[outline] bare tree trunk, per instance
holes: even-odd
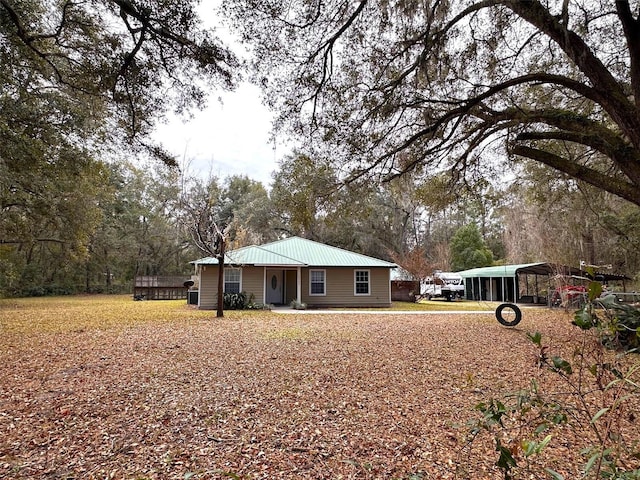
[[[217,309],[216,318],[223,318],[224,292],[223,288],[224,284],[224,263],[226,240],[224,236],[220,232],[219,237],[220,244],[218,258],[218,262],[219,267],[218,278],[217,301]]]

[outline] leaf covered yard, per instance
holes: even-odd
[[[334,313],[321,315],[227,312],[224,319],[216,319],[213,312],[196,311],[180,302],[133,302],[123,297],[88,297],[70,300],[0,300],[0,478],[118,479],[291,478],[433,479],[448,478],[497,479],[505,476],[495,464],[498,457],[493,435],[480,432],[472,443],[469,424],[482,416],[474,407],[495,398],[504,399],[535,382],[540,392],[550,394],[566,389],[557,376],[539,367],[539,352],[525,334],[538,330],[549,348],[569,356],[578,343],[589,341],[564,311],[527,310],[518,328],[502,328],[491,314],[404,314],[393,311],[380,315]],[[551,430],[552,439],[537,457],[528,458],[570,478],[578,478],[586,459],[579,453],[590,440],[588,424],[578,428],[571,422]],[[515,459],[523,461],[524,430],[512,429],[504,439]],[[621,417],[621,432],[630,439],[640,438],[638,423]]]

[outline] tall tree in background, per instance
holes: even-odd
[[[194,189],[189,192],[189,197],[183,200],[184,215],[183,220],[190,232],[193,242],[201,252],[215,258],[218,262],[217,317],[223,317],[224,272],[226,248],[231,217],[224,210],[224,206],[220,200],[220,189],[217,178],[211,176],[206,183],[197,182]]]
[[[13,176],[12,182],[22,181],[28,186],[29,195],[18,189],[0,189],[0,203],[6,207],[10,201],[12,206],[4,211],[0,223],[0,294],[21,295],[86,292],[128,292],[135,275],[185,275],[191,272],[189,262],[198,256],[198,252],[192,247],[188,233],[181,222],[179,203],[179,173],[173,169],[156,165],[154,169],[135,167],[126,162],[111,164],[87,161],[85,167],[72,174],[54,164],[35,173],[26,171],[20,176]],[[79,158],[72,161],[79,166]]]
[[[8,173],[9,168],[0,162],[0,290],[18,291],[45,284],[57,285],[63,291],[75,284],[74,271],[83,270],[82,266],[89,254],[88,247],[91,237],[102,220],[102,212],[97,199],[103,195],[104,185],[108,183],[108,173],[102,164],[92,160],[73,147],[50,146],[43,143],[30,145],[35,150],[42,148],[43,152],[49,152],[52,162],[39,162],[36,169]],[[0,135],[0,145],[6,146],[11,140]],[[26,153],[18,149],[16,157]]]
[[[229,225],[229,246],[234,249],[249,245],[266,243],[277,238],[272,224],[273,206],[268,193],[262,183],[251,179],[245,175],[235,175],[224,179],[220,194],[220,218],[225,219],[223,223]]]
[[[202,253],[216,258],[219,266],[217,316],[223,317],[224,283],[224,269],[226,254],[229,250],[241,247],[265,239],[274,237],[270,222],[270,200],[263,185],[245,176],[233,176],[220,180],[214,176],[205,181],[193,178],[183,192],[181,222],[189,229],[193,242]]]
[[[324,218],[331,209],[331,201],[337,190],[337,181],[334,170],[328,165],[300,152],[295,152],[280,161],[278,171],[274,173],[271,195],[277,217],[280,223],[277,227],[280,231],[289,235],[294,235],[318,241],[320,240],[320,229]]]
[[[111,250],[112,254],[107,256],[105,266],[109,265],[108,257],[118,265],[118,276],[130,279],[140,275],[180,275],[188,272],[189,253],[195,255],[194,249],[189,250],[189,238],[188,233],[179,222],[179,173],[173,169],[159,165],[154,168],[129,164],[111,165],[114,191],[111,201],[103,206],[108,222],[101,226],[114,232],[103,239],[98,236],[104,252]],[[101,261],[102,257],[96,252],[92,259],[95,264]]]
[[[247,42],[255,45],[255,80],[262,84],[272,105],[281,112],[281,125],[315,145],[330,149],[325,155],[341,168],[341,179],[373,176],[387,180],[427,164],[432,171],[452,169],[464,177],[478,165],[488,168],[490,158],[503,155],[532,159],[640,205],[640,41],[637,3],[570,0],[559,2],[508,0],[473,1],[421,0],[414,2],[361,0],[350,4],[337,0],[311,2],[272,0],[266,9],[261,0],[227,1],[226,10]]]
[[[416,195],[414,181],[410,176],[380,185],[370,182],[352,183],[348,185],[341,185],[334,165],[304,154],[297,153],[284,159],[280,164],[280,170],[275,173],[271,196],[271,201],[279,223],[276,228],[289,235],[296,235],[379,258],[388,258],[395,253],[405,253],[420,243],[423,229],[422,207]]]
[[[74,283],[73,270],[90,260],[90,249],[96,247],[105,212],[99,207],[110,200],[101,199],[97,189],[110,183],[101,162],[140,152],[172,165],[176,162],[158,145],[151,143],[148,136],[169,110],[180,112],[203,105],[209,87],[232,88],[238,63],[236,57],[211,32],[204,29],[197,14],[195,1],[178,2],[118,0],[76,2],[68,0],[53,2],[41,0],[0,0],[0,213],[1,270],[12,273],[0,279],[0,284],[16,286],[16,275],[21,282],[46,283]],[[50,263],[35,260],[50,257]]]
[[[589,264],[603,265],[612,264],[614,272],[634,275],[640,271],[640,208],[603,191],[554,172],[538,165],[531,164],[525,169],[526,175],[518,179],[503,196],[504,207],[501,213],[503,220],[507,258],[510,263],[524,263],[546,261],[569,265],[579,265],[580,261],[585,261]]]
[[[459,271],[473,268],[489,266],[493,263],[493,254],[487,247],[482,237],[478,228],[475,224],[470,224],[459,229],[454,236],[451,242],[451,268],[455,271]]]

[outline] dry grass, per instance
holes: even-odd
[[[229,478],[258,479],[390,479],[501,478],[490,438],[467,446],[465,422],[478,416],[472,407],[481,401],[526,387],[533,377],[545,388],[554,388],[554,379],[536,368],[536,352],[524,333],[539,330],[551,347],[569,353],[580,334],[565,313],[527,309],[523,322],[513,330],[501,327],[491,315],[328,314],[323,315],[227,312],[225,319],[215,319],[215,312],[199,312],[179,302],[134,302],[128,297],[79,297],[67,299],[1,300],[0,308],[0,477],[20,479],[180,479]],[[547,465],[577,479],[583,438],[569,431],[553,439],[544,458]]]
[[[100,329],[100,330],[129,328],[144,323],[162,323],[178,321],[211,318],[212,312],[199,311],[185,305],[185,300],[154,302],[150,301],[134,302],[130,295],[107,296],[102,294],[93,296],[77,296],[44,298],[0,299],[0,327],[4,333],[18,333],[22,334],[41,333],[57,333]]]

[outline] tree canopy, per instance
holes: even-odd
[[[0,131],[25,131],[32,124],[20,114],[20,106],[38,104],[37,124],[53,125],[60,128],[72,126],[72,132],[67,132],[66,139],[87,147],[101,141],[103,147],[117,140],[125,141],[128,149],[143,148],[170,164],[173,160],[156,145],[150,145],[145,137],[170,108],[180,111],[203,103],[207,88],[212,85],[228,88],[233,87],[238,61],[212,32],[204,28],[193,1],[182,2],[117,0],[76,2],[69,0],[54,2],[39,0],[12,1],[0,0],[0,97],[3,107],[0,111]],[[38,132],[25,132],[23,140],[26,144]],[[7,161],[4,152],[1,159]]]
[[[552,260],[573,265],[580,260],[611,265],[636,276],[639,268],[638,230],[640,197],[638,103],[640,56],[636,30],[638,4],[566,0],[560,3],[533,1],[363,0],[358,3],[243,0],[228,2],[227,11],[255,50],[254,79],[264,86],[267,100],[281,112],[278,125],[306,141],[296,153],[282,159],[270,190],[247,177],[198,179],[162,165],[128,161],[141,149],[170,165],[175,161],[147,137],[166,112],[202,105],[209,85],[232,89],[240,63],[199,20],[195,0],[185,2],[121,0],[89,1],[0,0],[0,292],[12,295],[81,291],[119,291],[137,274],[190,274],[189,261],[203,254],[195,249],[188,228],[223,226],[231,249],[294,234],[376,257],[398,259],[423,269],[465,267],[454,256],[472,241],[477,247],[462,255],[480,257],[478,263]],[[214,239],[204,234],[202,248],[211,248]],[[494,182],[507,171],[510,183]],[[450,180],[465,181],[452,191]]]
[[[122,218],[113,212],[120,208],[113,189],[118,189],[120,197],[144,193],[146,185],[140,186],[139,192],[124,192],[127,181],[115,183],[107,162],[116,158],[121,164],[140,152],[170,165],[176,162],[161,146],[149,140],[154,127],[171,110],[179,112],[202,105],[209,87],[232,88],[238,73],[239,61],[210,30],[205,29],[197,13],[195,1],[182,2],[117,0],[97,1],[0,0],[0,259],[7,276],[0,279],[0,287],[20,288],[29,282],[55,284],[78,282],[67,270],[76,268],[88,259],[100,255],[102,260],[86,268],[87,290],[94,274],[100,276],[112,268],[109,252],[124,238],[131,240],[130,232],[123,235],[114,231]],[[169,270],[156,261],[160,256],[146,233],[158,228],[156,212],[137,214],[128,202],[132,226],[141,218],[138,258],[130,261],[156,264],[152,269]]]
[[[246,0],[226,2],[226,12],[255,50],[255,80],[262,84],[272,105],[281,113],[280,126],[308,141],[308,149],[333,160],[345,181],[365,175],[387,180],[412,170],[451,171],[457,179],[496,167],[498,158],[534,160],[640,205],[640,27],[638,2],[574,0],[559,2],[532,0],[397,0],[323,1]]]
[[[493,261],[493,256],[491,251],[487,248],[483,239],[476,225],[470,224],[459,229],[453,237],[451,241],[451,249],[452,257],[451,266],[454,271],[459,271],[474,268],[490,266]]]

